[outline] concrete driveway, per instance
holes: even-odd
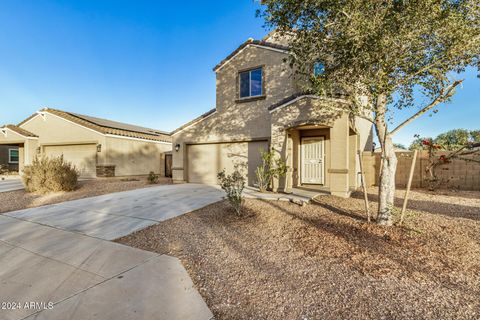
[[[6,192],[11,191],[24,189],[24,187],[20,177],[6,177],[4,181],[0,179],[0,192]]]
[[[145,251],[107,241],[159,222],[199,208],[222,199],[223,193],[218,188],[203,185],[184,184],[161,186],[105,195],[36,208],[7,213],[0,216],[0,283],[2,303],[0,310],[0,319],[13,320],[21,319],[76,320],[90,319],[115,320],[154,319],[211,319],[213,315],[195,288],[188,274],[177,258]]]
[[[224,192],[217,187],[197,184],[176,184],[140,189],[65,202],[57,204],[5,213],[4,215],[20,219],[79,233],[106,240],[112,240],[173,217],[195,210],[222,199]]]
[[[108,320],[159,319],[212,319],[212,314],[203,300],[194,287],[189,276],[177,258],[157,254],[72,232],[0,215],[0,266],[1,298],[0,319],[11,320],[24,319],[73,320],[96,319]]]

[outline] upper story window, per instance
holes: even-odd
[[[239,75],[239,81],[240,93],[239,91],[240,98],[244,98],[262,96],[263,94],[263,90],[262,67],[254,69],[248,71],[240,72]]]
[[[325,67],[323,63],[319,62],[315,62],[313,68],[313,72],[314,76],[319,76],[324,74],[325,72]]]
[[[15,164],[19,162],[19,153],[18,149],[9,149],[9,163]]]

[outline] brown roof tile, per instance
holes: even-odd
[[[38,137],[38,136],[26,130],[15,125],[9,124],[1,128],[7,128],[23,136],[28,137]]]
[[[95,131],[105,134],[150,140],[155,141],[171,142],[171,138],[169,133],[162,131],[133,125],[84,115],[64,111],[56,109],[44,108],[41,111],[50,113]],[[20,125],[26,122],[37,114],[34,114],[19,124]]]

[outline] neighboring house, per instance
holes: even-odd
[[[0,145],[0,165],[2,169],[5,169],[9,171],[18,171],[19,167],[19,149],[17,145]]]
[[[173,144],[173,179],[177,182],[217,183],[217,173],[225,168],[229,173],[237,166],[243,171],[250,185],[256,185],[255,170],[261,163],[259,149],[266,150],[270,147],[287,162],[290,169],[286,177],[274,182],[274,188],[288,192],[295,187],[318,188],[326,189],[335,195],[346,197],[359,186],[359,168],[357,151],[372,150],[372,127],[369,121],[343,113],[336,113],[323,108],[327,106],[341,105],[349,102],[338,98],[321,97],[302,94],[287,60],[290,51],[283,40],[271,34],[260,41],[249,39],[234,51],[214,68],[216,75],[216,107],[194,120],[172,132]]]
[[[49,108],[44,108],[23,121],[17,125],[6,125],[0,129],[0,145],[14,145],[18,147],[18,161],[20,170],[26,165],[31,164],[34,157],[43,155],[51,157],[63,155],[65,159],[75,165],[80,172],[82,178],[101,176],[113,176],[144,175],[152,171],[163,176],[165,172],[165,152],[172,151],[171,138],[169,133],[137,126]]]

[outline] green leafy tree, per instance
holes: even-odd
[[[445,132],[439,135],[435,138],[435,143],[442,145],[445,150],[454,150],[469,143],[471,139],[470,136],[470,131],[463,129],[456,129]]]
[[[392,138],[401,129],[425,113],[434,112],[435,107],[451,98],[462,81],[454,77],[470,66],[478,64],[480,51],[480,6],[478,0],[399,0],[387,1],[353,0],[336,1],[326,0],[262,0],[263,8],[258,14],[266,19],[266,26],[276,28],[279,34],[288,36],[291,51],[290,62],[296,73],[298,79],[310,79],[304,85],[306,90],[319,95],[340,95],[351,103],[341,107],[347,112],[367,119],[373,123],[382,151],[383,165],[380,173],[378,214],[377,223],[391,226],[394,204],[396,160]],[[399,125],[391,128],[395,109],[413,109],[410,117]],[[313,74],[312,69],[316,63],[323,63],[322,73]],[[422,100],[417,97],[416,92],[423,94]]]
[[[394,148],[399,149],[405,149],[405,150],[407,149],[405,145],[400,143],[394,143]]]
[[[474,143],[480,143],[480,130],[474,130],[470,131],[471,142]]]
[[[428,150],[428,146],[423,142],[430,139],[435,143],[441,146],[441,150],[452,151],[467,145],[480,142],[480,130],[474,130],[470,131],[465,129],[454,129],[441,134],[440,134],[434,139],[427,137],[420,137],[419,135],[415,135],[415,138],[408,148],[411,150]]]

